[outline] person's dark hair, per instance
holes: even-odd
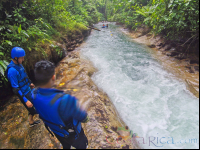
[[[36,80],[38,85],[43,85],[48,83],[51,78],[52,78],[55,73],[55,67],[54,63],[53,63],[49,61],[40,61],[35,64],[34,75],[35,73],[35,78]]]

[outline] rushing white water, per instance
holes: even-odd
[[[123,120],[133,132],[138,134],[137,141],[141,148],[192,148],[199,148],[199,100],[192,95],[186,88],[185,84],[177,79],[171,74],[165,70],[163,68],[156,60],[152,58],[147,47],[134,42],[120,31],[119,27],[111,23],[108,29],[106,28],[101,31],[94,31],[88,38],[85,45],[82,47],[82,55],[92,61],[98,70],[92,77],[97,86],[102,89],[107,93],[114,104]],[[95,26],[101,28],[102,23]]]

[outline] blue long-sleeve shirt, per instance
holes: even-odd
[[[87,114],[86,111],[82,110],[80,107],[76,98],[70,95],[62,93],[64,92],[56,89],[51,89],[39,88],[32,92],[32,102],[37,112],[40,116],[40,117],[53,123],[59,124],[62,123],[62,122],[66,124],[71,120],[73,120],[73,124],[76,125],[79,132],[80,134],[81,128],[81,122],[85,122],[83,121],[87,118]],[[52,102],[54,98],[58,94],[63,94],[62,97],[59,98],[55,100],[53,104],[52,103]],[[55,132],[58,134],[60,134],[51,128],[51,124],[49,124],[50,128]]]
[[[19,86],[20,88],[19,82],[24,76],[28,76],[27,75],[24,68],[21,64],[20,64],[16,66],[22,71],[22,75],[20,75],[19,70],[18,72],[15,68],[11,67],[8,71],[8,74],[7,75],[12,87],[18,89],[19,89],[18,94],[23,97],[24,102],[26,103],[29,100],[24,96],[27,95],[31,90],[29,86],[30,85],[27,85],[24,87],[20,89]],[[11,60],[10,64],[14,64],[13,60],[12,62]]]

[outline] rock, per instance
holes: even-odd
[[[191,69],[191,66],[185,66],[185,68],[190,69]]]
[[[116,22],[116,25],[124,25],[122,23]]]
[[[165,43],[161,43],[157,45],[159,48],[160,49],[166,46],[166,44]]]
[[[122,149],[129,149],[129,145],[125,145],[127,146],[123,146]]]
[[[171,45],[167,45],[164,47],[164,51],[168,51],[173,47]]]
[[[153,44],[152,45],[148,45],[148,47],[153,48],[157,47]]]
[[[190,64],[199,64],[199,60],[190,60]]]
[[[75,48],[76,46],[76,44],[72,45],[71,44],[71,48]]]
[[[112,126],[111,129],[116,132],[118,127],[116,126],[117,127]]]
[[[169,51],[169,52],[166,53],[167,56],[172,56],[170,57],[178,56],[179,55],[179,51],[178,53],[175,48],[171,48]]]
[[[176,52],[169,52],[165,54],[168,56],[169,56],[173,57],[178,55],[180,53]]]
[[[65,42],[63,43],[68,43],[67,39],[66,38],[62,38],[61,36],[61,39]]]
[[[119,145],[117,145],[116,148],[118,149],[122,146]]]
[[[96,143],[100,143],[100,140],[98,139],[97,138]]]
[[[82,38],[78,40],[78,43],[82,43],[83,42],[83,38]]]
[[[190,67],[189,68],[189,72],[191,73],[195,73],[195,70],[193,66],[192,66]]]
[[[172,47],[169,51],[176,51],[176,48]]]
[[[191,70],[190,68],[189,73],[195,73],[195,72],[192,68]]]
[[[161,47],[165,44],[161,43],[160,43],[156,46]]]
[[[185,49],[181,46],[177,46],[176,49],[178,52],[183,52],[184,50]]]
[[[76,40],[75,40],[70,43],[72,44],[76,44]]]
[[[199,72],[199,66],[194,66],[194,70]]]
[[[187,59],[187,55],[182,53],[179,54],[179,55],[174,58],[181,60],[186,59]]]
[[[71,47],[67,49],[67,51],[71,51],[75,50]]]
[[[110,130],[105,130],[109,133],[114,133]]]
[[[173,47],[176,47],[178,45],[175,43],[171,43],[172,48]]]
[[[101,147],[104,149],[106,149],[108,147],[105,145]]]

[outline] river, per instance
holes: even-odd
[[[121,117],[137,137],[136,140],[141,148],[184,148],[184,149],[188,148],[192,149],[195,148],[199,148],[199,100],[190,93],[187,89],[185,83],[175,77],[162,66],[151,54],[151,49],[146,46],[140,44],[133,41],[130,37],[126,35],[120,30],[120,26],[116,26],[115,23],[109,23],[109,28],[101,28],[102,22],[94,26],[102,31],[93,31],[91,35],[86,40],[86,42],[81,49],[82,56],[90,60],[98,70],[92,77],[93,80],[99,88],[106,92],[118,111]]]

